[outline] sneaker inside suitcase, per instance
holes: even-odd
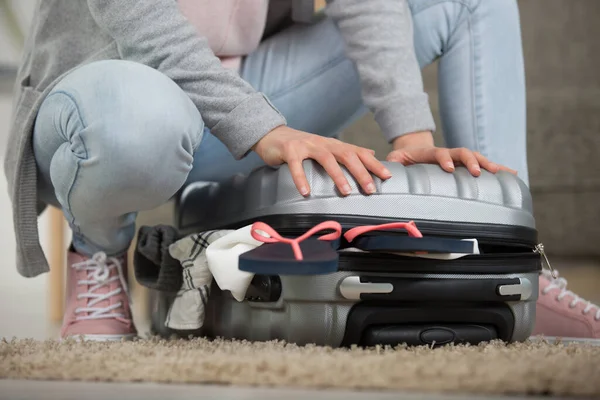
[[[259,221],[266,223],[285,237],[297,237],[323,221],[337,221],[345,231],[361,226],[413,221],[425,238],[475,239],[478,253],[451,259],[426,258],[380,251],[357,251],[342,237],[339,244],[337,271],[319,275],[255,274],[244,301],[239,302],[213,284],[203,327],[199,333],[206,336],[264,341],[278,339],[299,344],[315,344],[335,347],[357,345],[441,345],[451,343],[477,343],[498,339],[508,342],[527,340],[533,328],[543,247],[538,244],[529,190],[520,179],[508,173],[491,174],[484,171],[477,179],[460,167],[450,175],[434,165],[416,165],[407,167],[394,163],[385,163],[394,176],[386,182],[376,180],[378,192],[370,197],[360,193],[355,184],[351,196],[343,197],[337,193],[331,180],[318,164],[307,160],[304,165],[312,194],[304,199],[296,190],[287,167],[257,169],[247,176],[237,176],[220,183],[199,182],[186,187],[177,199],[177,226],[182,235],[213,229],[237,229]],[[161,294],[156,300],[154,327],[157,332],[164,332],[161,322],[169,297]],[[372,233],[390,238],[408,236],[404,229]]]

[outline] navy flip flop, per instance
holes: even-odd
[[[270,226],[261,222],[254,223],[251,230],[252,238],[265,243],[264,244],[239,256],[239,270],[262,275],[315,275],[336,272],[338,268],[338,254],[331,242],[340,238],[342,229],[341,225],[334,221],[326,221],[314,227],[298,238],[285,238],[280,235]],[[323,230],[332,230],[334,231],[316,238],[310,237]]]
[[[344,236],[350,247],[356,248],[365,251],[382,252],[405,253],[450,253],[473,254],[477,253],[473,241],[431,237],[423,237],[422,233],[418,230],[413,220],[409,222],[401,222],[378,225],[364,226],[353,228],[347,231]],[[409,236],[404,236],[396,234],[386,234],[381,231],[395,231],[393,230],[405,229]]]

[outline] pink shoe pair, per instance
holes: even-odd
[[[101,341],[131,339],[137,335],[132,319],[126,281],[127,271],[126,260],[122,257],[108,257],[100,252],[89,259],[71,251],[68,257],[67,302],[61,337],[83,337],[84,339]],[[547,270],[540,275],[536,323],[533,335],[542,335],[549,339],[560,338],[569,340],[576,339],[595,339],[600,345],[600,307],[584,300],[566,288],[567,283],[564,278],[553,279]]]

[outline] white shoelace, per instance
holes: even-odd
[[[76,298],[80,299],[85,298],[90,300],[86,307],[80,307],[75,310],[75,314],[90,313],[90,315],[76,316],[76,320],[83,320],[124,317],[126,315],[113,311],[123,306],[121,302],[105,307],[93,307],[97,304],[114,296],[120,294],[123,290],[129,296],[121,262],[116,258],[112,257],[108,258],[105,253],[100,252],[95,254],[88,260],[79,263],[75,263],[71,266],[78,271],[83,270],[87,272],[87,279],[77,281],[77,285],[92,285],[86,293],[79,293]],[[108,285],[120,279],[121,287],[107,293],[94,293],[99,289]],[[117,269],[118,274],[109,278],[111,270]]]
[[[560,289],[560,292],[556,299],[559,302],[563,300],[566,295],[570,296],[574,299],[569,303],[569,307],[573,308],[577,306],[580,302],[586,302],[587,304],[585,308],[582,312],[586,316],[592,309],[596,308],[596,313],[594,317],[595,321],[600,321],[600,306],[597,305],[583,299],[571,291],[566,289],[567,285],[567,280],[564,278],[558,276],[558,270],[556,273],[557,279],[553,278],[550,271],[544,270],[542,272],[545,278],[547,278],[551,283],[543,289],[541,293],[545,294],[554,289]]]

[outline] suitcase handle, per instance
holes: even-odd
[[[401,324],[370,326],[365,329],[362,336],[361,345],[366,346],[384,345],[395,346],[401,343],[405,343],[410,346],[418,346],[422,345],[433,346],[442,346],[450,343],[457,344],[477,344],[483,342],[488,342],[498,338],[498,333],[495,326],[488,324],[482,324],[466,323],[462,324],[452,323],[439,324],[429,323],[422,323],[420,324]]]
[[[359,302],[352,307],[348,316],[342,346],[379,344],[374,342],[379,342],[383,344],[390,344],[406,342],[410,345],[433,344],[433,339],[438,343],[448,341],[439,336],[449,336],[436,329],[432,332],[429,328],[454,328],[470,326],[477,326],[482,327],[491,334],[487,337],[470,334],[466,335],[460,334],[450,340],[454,342],[461,342],[460,337],[473,344],[493,339],[498,339],[508,342],[512,341],[516,323],[514,314],[506,303],[496,303],[424,302],[390,303],[386,302]],[[418,326],[420,333],[416,337],[422,339],[415,341],[403,335],[415,333]],[[379,335],[374,335],[380,328],[387,330],[390,335],[385,339]],[[519,324],[533,323],[530,317],[520,321]],[[420,334],[425,333],[425,338]],[[476,329],[481,333],[481,329]]]
[[[474,301],[479,302],[486,301],[493,302],[522,301],[529,300],[533,293],[532,285],[529,279],[525,278],[462,279],[414,278],[399,278],[375,276],[350,276],[343,279],[339,286],[340,295],[349,300],[417,301]]]

